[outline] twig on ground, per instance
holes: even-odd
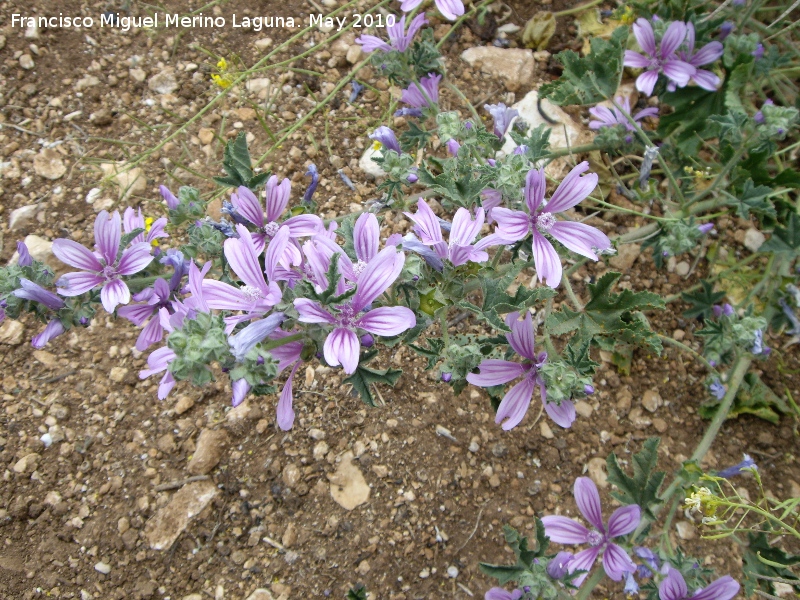
[[[488,502],[487,500],[481,507],[478,514],[475,525],[472,531],[469,536],[465,541],[458,549],[455,554],[459,554],[472,538],[475,534],[479,525],[482,514]]]
[[[196,475],[198,476],[193,476],[183,479],[161,484],[154,487],[154,490],[158,492],[162,491],[166,491],[180,488],[184,485],[192,482],[209,480],[211,478],[207,475]]]

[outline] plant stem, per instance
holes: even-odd
[[[715,367],[704,357],[693,349],[687,345],[670,337],[661,334],[657,334],[662,341],[679,349],[691,355],[697,360],[705,365],[707,369],[716,374],[719,375],[719,373]]]
[[[569,280],[566,275],[562,273],[562,281],[564,284],[564,288],[570,300],[575,308],[578,312],[582,312],[584,309],[583,303],[579,300],[574,291]]]
[[[597,5],[602,3],[605,0],[591,0],[590,2],[567,9],[553,13],[553,16],[556,18],[566,16],[584,11]]]
[[[273,340],[262,345],[262,349],[267,350],[267,351],[287,344],[296,341],[303,339],[304,335],[303,333],[296,334]]]
[[[591,577],[582,584],[574,600],[585,600],[590,597],[591,593],[597,585],[603,578],[605,575],[605,571],[600,565],[591,576]]]
[[[689,460],[699,462],[706,455],[728,414],[744,377],[752,362],[752,357],[748,354],[737,357],[731,371],[731,376],[728,382],[728,389],[703,437]],[[669,500],[682,484],[680,477],[676,477],[661,497],[665,501]]]
[[[446,308],[442,308],[440,314],[440,326],[443,340],[444,344],[444,351],[446,357],[448,355],[449,343],[449,336],[447,318],[447,312]]]

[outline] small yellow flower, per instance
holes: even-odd
[[[151,217],[145,217],[145,233],[149,233],[155,220]],[[159,246],[158,238],[151,241],[151,246],[155,247]]]
[[[382,147],[382,143],[376,140],[377,141],[374,141],[372,147],[374,151],[379,151]]]
[[[685,499],[685,507],[698,512],[702,510],[704,504],[708,502],[712,497],[711,491],[706,487],[702,487]]]
[[[635,21],[636,17],[635,11],[629,6],[625,6],[620,16],[620,20],[623,24],[627,25],[631,25]]]
[[[217,68],[221,71],[226,71],[228,67],[228,64],[225,58],[220,58],[220,59],[217,64]]]

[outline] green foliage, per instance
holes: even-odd
[[[564,353],[565,361],[577,371],[581,375],[590,376],[594,374],[599,364],[591,359],[589,352],[591,346],[591,342],[587,340],[582,340],[577,336],[573,336],[565,349]]]
[[[368,596],[365,586],[362,584],[358,584],[350,589],[347,594],[346,599],[349,600],[367,600]]]
[[[729,198],[727,204],[734,207],[738,215],[743,218],[748,219],[751,213],[759,217],[768,217],[773,219],[777,217],[777,213],[774,207],[768,199],[773,190],[770,187],[762,185],[756,186],[752,179],[748,178],[741,190],[737,192],[736,197],[726,193],[724,194]]]
[[[614,272],[608,272],[595,283],[588,286],[591,298],[582,311],[578,312],[564,306],[548,318],[547,325],[553,335],[561,335],[577,330],[580,341],[588,341],[598,337],[610,337],[622,342],[645,346],[660,353],[662,347],[658,336],[653,332],[640,311],[663,309],[665,305],[662,297],[650,292],[636,292],[625,290],[618,294],[610,292],[614,283],[622,274]]]
[[[743,571],[745,576],[744,585],[745,594],[748,598],[753,596],[756,590],[771,594],[775,593],[774,583],[758,577],[759,575],[774,578],[779,578],[794,582],[793,586],[796,592],[800,594],[800,580],[790,569],[800,564],[800,555],[789,554],[771,544],[768,539],[767,533],[762,531],[757,533],[748,532],[748,543],[744,550],[743,563]]]
[[[771,252],[785,255],[789,259],[797,258],[800,254],[800,218],[796,213],[792,213],[789,217],[786,227],[776,226],[770,239],[765,242],[759,249],[760,252]]]
[[[169,365],[169,370],[177,380],[190,380],[195,386],[203,386],[213,381],[214,377],[209,365],[214,362],[223,362],[231,357],[222,316],[208,313],[198,312],[195,318],[185,320],[183,327],[170,333],[167,339],[167,346],[177,355]]]
[[[35,302],[19,298],[13,295],[13,291],[21,287],[20,279],[27,279],[47,289],[52,285],[54,276],[45,264],[37,260],[33,260],[32,264],[28,266],[10,265],[0,268],[0,300],[6,305],[2,310],[7,318],[17,319],[22,312],[35,312],[42,317],[49,312],[47,308]]]
[[[545,124],[541,124],[535,128],[531,128],[526,135],[523,135],[513,128],[508,132],[510,136],[518,146],[527,146],[526,156],[534,163],[539,160],[549,151],[550,145],[549,139],[552,129]]]
[[[690,309],[684,311],[683,316],[687,318],[701,318],[705,319],[713,317],[713,306],[719,304],[725,297],[725,292],[714,292],[714,284],[706,280],[701,280],[702,289],[689,293],[685,292],[681,294],[682,300],[692,305]]]
[[[418,173],[419,183],[426,186],[436,193],[443,196],[443,204],[450,204],[459,207],[470,207],[476,204],[480,204],[480,193],[490,185],[492,179],[486,174],[476,173],[469,157],[460,158],[460,152],[458,157],[454,157],[442,159],[431,158],[429,163],[437,167],[441,170],[439,174],[434,173],[424,166],[420,167]]]
[[[254,191],[264,183],[269,175],[268,171],[257,175],[253,171],[245,133],[241,131],[236,139],[228,142],[225,147],[222,167],[228,175],[224,177],[213,177],[219,185],[233,187],[245,186]]]
[[[540,96],[548,99],[558,105],[584,105],[593,104],[612,97],[618,89],[623,69],[623,54],[628,34],[628,27],[617,27],[608,40],[597,37],[591,39],[591,52],[585,58],[570,50],[559,53],[556,57],[565,68],[559,80],[541,85]]]
[[[206,210],[206,202],[201,199],[199,191],[193,187],[183,186],[179,190],[177,196],[179,203],[177,208],[168,210],[168,215],[170,223],[175,226],[179,226],[187,222],[192,223],[204,217]]]
[[[221,257],[223,253],[223,244],[226,238],[224,234],[212,226],[211,222],[207,219],[201,221],[199,226],[192,225],[188,228],[189,240],[188,245],[184,246],[184,250],[189,258],[196,258],[201,255],[213,258]]]
[[[716,136],[716,130],[713,123],[708,120],[714,115],[721,115],[725,110],[724,86],[716,92],[710,92],[698,87],[681,89],[673,93],[663,94],[662,101],[672,106],[674,110],[671,114],[660,117],[657,133],[663,140],[669,136],[673,139],[678,151],[688,157],[696,156],[702,140]]]
[[[779,424],[780,414],[790,413],[789,407],[785,401],[774,393],[761,379],[756,373],[747,373],[737,392],[733,405],[728,414],[728,418],[734,418],[743,414],[751,414],[774,424]],[[719,401],[715,399],[704,403],[699,407],[698,411],[701,416],[708,419],[713,418],[719,406]]]
[[[380,406],[372,392],[371,386],[378,384],[386,384],[393,388],[397,381],[402,374],[402,369],[388,369],[376,370],[365,367],[365,364],[377,356],[378,351],[373,349],[362,354],[356,371],[351,375],[344,379],[344,383],[348,383],[352,385],[354,393],[358,394],[364,403],[372,407]]]
[[[663,502],[658,496],[658,491],[665,477],[665,472],[655,470],[658,459],[657,451],[660,442],[659,438],[654,437],[646,440],[641,451],[632,456],[633,468],[633,477],[628,476],[620,466],[616,454],[610,454],[607,459],[608,481],[618,489],[610,493],[611,495],[625,505],[638,504],[651,521],[656,519],[651,509]]]
[[[415,123],[410,121],[408,124],[408,129],[401,134],[398,140],[403,150],[410,153],[416,152],[417,149],[425,147],[434,134]]]

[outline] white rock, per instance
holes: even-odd
[[[765,235],[756,229],[751,228],[746,231],[744,238],[744,246],[752,252],[758,251],[765,241]]]
[[[576,122],[565,112],[559,107],[544,99],[541,103],[541,109],[551,120],[556,121],[555,125],[546,121],[538,109],[538,92],[534,90],[528,93],[523,99],[512,106],[520,113],[520,118],[532,129],[545,124],[551,131],[549,140],[551,148],[558,149],[575,146],[590,142],[593,137],[589,130]],[[551,162],[545,169],[546,173],[552,177],[560,178],[571,164],[566,159],[562,158]],[[502,150],[506,155],[512,153],[517,144],[507,135]]]
[[[691,266],[687,261],[681,261],[676,263],[674,272],[680,276],[685,276],[689,273]]]
[[[609,264],[614,268],[624,273],[631,268],[641,252],[641,244],[621,244],[617,250],[617,254],[608,260]]]
[[[20,56],[19,61],[20,67],[26,70],[33,69],[35,65],[32,57],[28,54],[24,54]]]
[[[32,24],[27,27],[25,33],[25,39],[39,39],[40,35],[39,34],[39,29],[35,19]]]
[[[260,92],[265,91],[270,87],[271,83],[270,78],[256,78],[246,81],[246,89],[250,92],[257,94]]]
[[[147,75],[145,71],[139,68],[129,69],[129,76],[137,82],[142,82],[146,79]]]
[[[273,596],[271,592],[264,588],[258,588],[251,593],[247,598],[247,600],[273,600]]]
[[[447,576],[452,579],[454,579],[458,577],[459,571],[457,567],[453,566],[449,566],[447,569]]]
[[[82,91],[87,88],[96,86],[101,84],[100,80],[97,76],[87,74],[76,82],[74,87],[76,91]]]
[[[92,204],[99,198],[103,191],[99,188],[93,188],[86,194],[85,200],[87,204]]]
[[[101,163],[101,169],[106,177],[113,176],[114,182],[119,186],[119,198],[123,201],[127,200],[130,196],[146,192],[147,188],[146,178],[142,169],[137,167],[125,170],[125,163]]]
[[[662,399],[658,392],[654,390],[646,390],[643,395],[642,400],[642,404],[646,410],[652,413],[656,411],[663,403]]]
[[[387,174],[378,164],[371,160],[373,156],[381,156],[380,150],[375,150],[370,141],[370,144],[364,152],[359,161],[359,167],[368,175],[370,175],[375,178],[381,178]]]
[[[589,460],[588,465],[588,472],[589,476],[599,488],[607,488],[608,486],[607,479],[606,462],[604,458],[596,457]]]
[[[368,501],[370,494],[370,489],[359,468],[352,462],[354,457],[353,452],[347,451],[341,457],[341,461],[335,473],[328,476],[330,483],[330,492],[335,501],[347,510],[351,510]]]
[[[543,420],[540,423],[540,432],[542,436],[546,439],[553,439],[554,435],[552,430],[548,423]]]
[[[355,64],[361,60],[362,56],[362,50],[361,46],[357,44],[352,44],[349,48],[346,54],[346,60],[351,64]]]
[[[4,345],[17,346],[23,342],[24,326],[19,321],[7,319],[0,326],[0,345]]]
[[[100,573],[104,575],[108,575],[109,574],[111,570],[111,566],[106,563],[102,562],[99,562],[94,565],[95,570]]]
[[[258,51],[263,51],[267,49],[272,46],[273,42],[272,38],[266,37],[267,38],[262,38],[254,42],[254,45]]]
[[[585,418],[591,417],[593,410],[592,406],[584,400],[581,400],[575,403],[575,409],[577,414]]]
[[[144,533],[146,539],[151,548],[155,550],[165,550],[170,548],[175,541],[187,527],[192,518],[198,515],[220,492],[212,481],[197,481],[186,485],[175,494],[167,505],[163,507],[145,524]]]
[[[60,153],[50,148],[46,148],[34,157],[34,171],[41,177],[51,180],[55,180],[60,178],[66,173],[66,169]]]
[[[460,57],[472,66],[477,67],[486,74],[502,78],[505,82],[508,90],[515,91],[531,82],[534,74],[535,62],[532,51],[527,49],[505,49],[492,46],[483,46],[466,49]]]
[[[12,211],[9,220],[9,228],[12,232],[22,228],[30,222],[36,215],[39,209],[38,205],[26,205]]]
[[[166,68],[150,78],[148,82],[148,86],[150,90],[162,95],[174,92],[178,87],[178,83],[173,69],[169,68]]]
[[[679,538],[683,540],[690,540],[696,538],[696,533],[694,524],[687,521],[678,521],[676,524],[676,528]]]

